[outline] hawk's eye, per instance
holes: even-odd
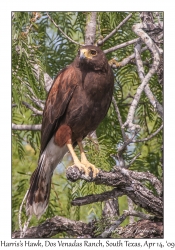
[[[92,50],[90,51],[92,55],[96,55],[97,54],[96,50]]]

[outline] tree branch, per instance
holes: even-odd
[[[28,130],[37,131],[41,130],[41,124],[29,125],[23,125],[25,124],[21,125],[17,125],[12,123],[12,130],[22,130],[20,131],[24,130]]]
[[[95,40],[96,32],[96,24],[97,12],[92,12],[87,15],[87,16],[85,37],[85,45],[93,45]]]
[[[162,190],[163,190],[162,184],[154,175],[149,172],[137,172],[131,171],[130,173],[132,178],[136,180],[142,181],[145,180],[149,181],[154,187],[155,188],[158,195],[160,196],[162,194]]]
[[[66,34],[65,34],[61,28],[60,29],[59,25],[57,25],[53,19],[52,19],[48,13],[47,11],[47,15],[50,20],[55,26],[56,27],[57,27],[62,34],[69,40],[74,43],[78,45],[82,45],[81,44],[77,42],[72,39]]]
[[[46,73],[44,73],[45,88],[45,89],[47,93],[48,93],[53,83],[53,79]]]
[[[118,235],[119,233],[120,238],[127,239],[125,238],[133,239],[137,239],[142,238],[147,239],[151,239],[156,238],[154,239],[163,238],[163,224],[161,221],[151,220],[142,220],[142,219],[138,221],[133,223],[133,224],[128,225],[121,229],[122,228],[117,228],[116,231]]]
[[[130,13],[116,28],[109,34],[103,39],[98,41],[97,44],[99,47],[101,45],[115,34],[122,25],[127,22],[127,21],[132,15],[132,13]]]
[[[29,104],[27,102],[23,101],[22,102],[23,106],[24,105],[31,110],[37,115],[42,115],[43,113],[43,111],[40,111]]]
[[[87,181],[93,181],[96,185],[101,184],[103,184],[109,186],[117,187],[120,192],[120,190],[123,192],[136,204],[137,204],[148,211],[149,212],[154,214],[159,217],[163,217],[163,203],[160,197],[157,197],[148,189],[140,182],[136,180],[136,176],[133,174],[132,176],[133,171],[125,169],[126,168],[115,167],[116,172],[107,172],[100,170],[98,174],[94,180],[90,175],[88,178],[82,173],[79,170],[76,166],[71,166],[66,170],[67,179],[74,182],[78,180],[79,179],[83,179]],[[139,172],[139,177],[143,174]]]
[[[44,110],[44,106],[40,99],[37,98],[33,96],[29,96],[28,94],[26,95],[25,96],[33,102],[40,108],[43,110]]]
[[[162,119],[163,119],[163,108],[162,106],[158,101],[151,91],[149,85],[147,84],[144,89],[144,91],[150,101],[150,102],[153,106]],[[141,80],[142,82],[144,79],[145,75],[142,61],[140,56],[141,46],[139,43],[135,46],[135,57],[138,73]]]
[[[134,143],[147,141],[151,139],[161,131],[163,127],[163,124],[162,124],[159,129],[158,129],[148,137],[147,138],[134,140],[132,142]]]
[[[112,68],[117,69],[115,68],[121,67],[126,65],[132,60],[135,58],[135,53],[134,53],[129,56],[125,58],[120,62],[119,62],[114,59],[109,60],[109,64],[110,64]],[[148,49],[146,45],[145,47],[142,48],[141,51],[142,52]]]
[[[59,233],[61,233],[65,232],[72,236],[80,236],[86,238],[90,238],[94,237],[94,232],[93,234],[94,229],[93,225],[90,223],[87,224],[79,221],[74,221],[63,217],[57,216],[54,217],[50,219],[48,219],[43,223],[38,226],[29,228],[26,230],[24,238],[49,238]],[[20,238],[20,231],[16,231],[12,233],[12,238]]]
[[[100,194],[90,195],[84,196],[86,197],[80,197],[75,199],[70,203],[74,206],[80,206],[90,204],[95,202],[99,202],[100,200],[100,202],[105,201],[107,200],[115,197],[116,198],[121,196],[125,194],[120,190],[119,190],[116,188],[112,189],[114,190],[104,192]]]
[[[105,54],[106,54],[110,52],[116,51],[118,49],[125,47],[134,43],[137,43],[140,39],[141,38],[138,38],[131,40],[123,43],[119,45],[115,46],[103,51]]]
[[[123,124],[119,109],[118,108],[117,102],[116,101],[113,95],[112,100],[112,102],[114,106],[118,119],[120,126],[122,134],[123,140],[124,141],[126,141],[127,138],[123,127]]]
[[[133,101],[130,107],[127,119],[123,126],[125,127],[128,126],[131,130],[135,130],[140,129],[140,126],[138,125],[133,124],[134,115],[142,93],[145,87],[154,73],[157,71],[159,65],[160,59],[160,57],[156,46],[152,40],[143,30],[144,27],[143,24],[137,24],[133,26],[133,30],[142,40],[148,47],[151,51],[153,54],[153,62],[152,66],[140,85],[137,90]]]
[[[127,164],[126,168],[129,168],[133,163],[141,154],[140,152],[136,155],[135,155],[128,165]],[[132,140],[132,142],[133,142],[133,141]]]

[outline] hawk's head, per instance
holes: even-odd
[[[107,66],[108,62],[106,57],[104,53],[99,47],[91,45],[85,45],[87,46],[83,46],[78,50],[78,54],[76,60],[78,60],[79,67],[80,67],[92,70],[92,69],[96,71],[105,71],[107,70]]]

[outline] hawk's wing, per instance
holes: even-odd
[[[50,90],[48,95],[43,113],[42,127],[41,134],[41,149],[40,154],[42,153],[55,132],[58,128],[61,120],[61,118],[65,112],[68,104],[72,97],[74,91],[78,83],[77,75],[75,74],[75,70],[73,66],[70,65],[70,66],[62,70],[57,76]]]

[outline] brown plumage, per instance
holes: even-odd
[[[57,165],[62,159],[65,153],[69,150],[72,155],[75,165],[88,176],[89,172],[89,167],[92,169],[94,178],[98,174],[98,170],[95,166],[88,162],[84,153],[81,141],[89,132],[94,131],[105,116],[111,103],[114,81],[113,73],[104,54],[99,47],[88,45],[80,48],[78,54],[73,63],[58,73],[50,90],[47,98],[43,115],[41,138],[41,148],[38,166],[31,177],[30,186],[27,198],[26,209],[27,215],[35,214],[38,218],[42,215],[47,207],[50,193],[51,179],[53,172]],[[81,155],[81,163],[78,159],[73,149],[78,144]]]

